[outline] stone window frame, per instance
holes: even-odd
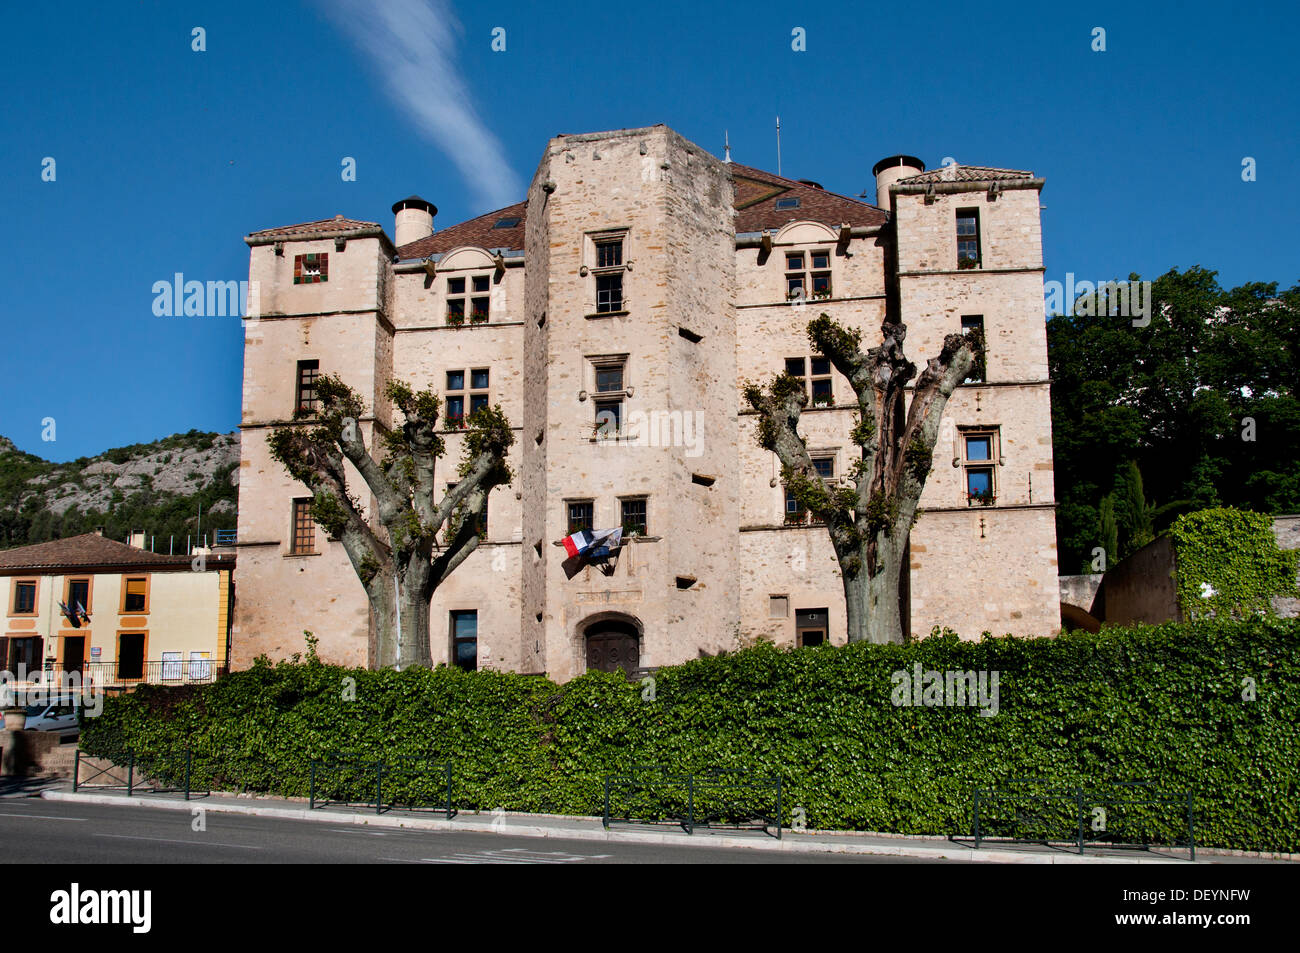
[[[316,359],[304,359],[297,362],[295,389],[294,417],[312,417],[318,415],[320,408],[320,400],[316,392],[316,382],[320,375],[320,362]]]
[[[444,391],[444,429],[448,431],[458,431],[466,428],[468,419],[476,410],[490,405],[490,367],[472,367],[448,369],[445,373],[446,387]],[[450,409],[452,399],[459,402],[460,414],[453,414]],[[461,387],[452,387],[452,377],[455,373],[460,375]],[[482,386],[476,383],[478,374],[484,375]]]
[[[1005,462],[1001,449],[1000,425],[959,425],[957,432],[959,457],[957,461],[962,473],[961,492],[968,506],[990,506],[995,504],[1000,492],[999,469]],[[977,438],[989,437],[989,459],[971,459],[968,454],[968,439]],[[985,471],[989,473],[989,491],[987,496],[971,494],[970,481],[972,473]]]
[[[576,532],[595,529],[595,502],[593,498],[586,497],[576,498],[564,499],[564,512],[566,529],[566,536],[572,535]],[[588,508],[587,524],[575,523],[572,506],[584,506]]]
[[[980,209],[975,207],[956,208],[955,217],[955,234],[957,246],[957,266],[958,270],[982,269],[982,237],[980,217]],[[974,243],[975,256],[962,256],[962,242]],[[973,231],[963,232],[963,220],[974,222]],[[963,261],[969,261],[973,264],[963,265]]]
[[[821,355],[814,354],[802,356],[785,358],[785,372],[801,381],[809,400],[809,406],[814,407],[822,406],[833,407],[835,403],[834,386],[834,370],[828,358]],[[794,373],[792,368],[797,361],[801,373]]]
[[[625,420],[625,401],[633,395],[633,389],[628,380],[629,353],[586,355],[586,375],[590,385],[589,390],[584,390],[580,397],[590,396],[593,403],[593,438],[615,436],[622,433]],[[621,388],[601,391],[598,384],[600,372],[618,368],[621,373]],[[612,429],[607,426],[607,421],[602,421],[602,414],[612,409],[616,417],[616,423]]]
[[[313,555],[317,552],[315,542],[315,523],[310,514],[311,497],[299,497],[292,500],[291,506],[290,537],[290,555],[298,556]]]
[[[791,247],[783,251],[785,262],[784,276],[787,300],[825,300],[833,296],[833,275],[832,264],[834,260],[833,249],[814,247],[809,248]],[[823,264],[817,264],[818,259],[825,259]]]
[[[489,323],[491,316],[492,271],[468,270],[462,274],[447,274],[444,288],[445,316],[448,324],[458,326],[467,321],[472,325]]]
[[[610,227],[586,233],[584,239],[582,275],[588,278],[591,307],[588,317],[603,317],[627,314],[629,306],[625,277],[632,267],[631,244],[631,229],[627,227]],[[600,300],[600,284],[602,279],[617,279],[618,293],[617,308],[612,299],[603,306]],[[601,249],[616,242],[619,246],[618,263],[601,263]]]
[[[649,509],[648,505],[649,493],[623,495],[619,497],[619,510],[620,526],[624,529],[624,537],[643,536],[649,536]],[[641,512],[640,531],[628,533],[627,504],[640,504]]]
[[[837,449],[809,449],[808,454],[818,475],[826,485],[833,488],[837,483]],[[792,498],[786,485],[782,483],[782,497],[783,521],[785,525],[820,525],[820,521],[816,520],[809,511],[799,506],[797,501]],[[830,475],[824,475],[817,468],[817,462],[830,461]]]
[[[964,335],[970,328],[978,328],[987,345],[987,338],[985,334],[985,319],[983,314],[960,315],[961,330]],[[987,383],[987,353],[985,352],[977,362],[971,373],[962,383]]]

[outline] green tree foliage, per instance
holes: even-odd
[[[1116,516],[1121,526],[1121,552],[1130,552],[1149,534],[1159,533],[1179,510],[1228,505],[1274,514],[1300,511],[1300,397],[1296,391],[1300,361],[1300,284],[1280,293],[1275,283],[1251,283],[1225,292],[1214,272],[1196,266],[1183,272],[1173,270],[1153,281],[1151,324],[1135,328],[1129,315],[1056,315],[1048,321],[1058,533],[1062,571],[1087,571],[1093,547],[1103,545],[1101,502],[1108,494],[1116,493]],[[1129,463],[1136,465],[1141,486],[1132,478]]]
[[[462,808],[600,814],[605,774],[660,763],[685,773],[732,767],[782,777],[786,824],[795,805],[804,808],[809,826],[920,834],[971,834],[971,792],[1018,778],[1043,778],[1046,786],[1146,780],[1162,793],[1194,791],[1198,845],[1300,852],[1300,760],[1300,621],[1254,617],[1067,633],[1052,639],[1002,637],[963,642],[949,632],[905,645],[856,644],[783,651],[765,643],[736,653],[658,669],[652,701],[641,683],[595,671],[559,686],[539,676],[451,669],[360,670],[306,662],[257,665],[197,689],[145,688],[107,701],[102,715],[83,727],[83,750],[100,755],[159,752],[187,744],[201,754],[193,784],[305,796],[312,760],[343,749],[373,757],[422,755],[453,762],[453,800]],[[893,675],[919,663],[924,670],[999,672],[998,714],[985,718],[973,707],[895,707]],[[1175,838],[1182,811],[1153,817],[1152,834]]]
[[[1297,552],[1281,550],[1274,535],[1271,518],[1267,515],[1228,508],[1216,508],[1191,513],[1179,518],[1170,531],[1175,546],[1179,603],[1185,618],[1209,617],[1238,618],[1259,614],[1273,615],[1272,597],[1296,594]]]

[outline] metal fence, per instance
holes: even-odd
[[[442,811],[449,820],[456,812],[452,799],[452,764],[417,756],[375,756],[340,751],[310,762],[309,809],[333,803],[373,805],[377,814],[404,804],[409,811],[424,810]]]
[[[188,748],[150,751],[129,750],[91,760],[107,761],[107,766],[87,763],[87,772],[83,772],[83,753],[79,748],[74,755],[73,792],[86,788],[124,789],[129,797],[140,791],[151,793],[183,793],[186,801],[196,794],[210,795],[211,784],[197,783],[197,767],[211,767],[212,755],[197,754]],[[211,771],[202,771],[203,775],[210,780]]]
[[[209,659],[142,660],[120,659],[116,661],[91,661],[83,663],[79,668],[46,669],[32,674],[32,681],[50,684],[62,684],[65,676],[79,671],[82,686],[117,687],[131,687],[141,684],[181,685],[190,684],[208,684],[230,671],[228,662]]]
[[[639,765],[624,773],[606,775],[604,789],[603,825],[607,831],[612,823],[652,823],[670,821],[692,835],[697,827],[763,830],[781,840],[783,815],[782,784],[779,776],[767,776],[737,769],[712,769],[696,774],[679,772],[666,765]]]
[[[1072,846],[1081,854],[1087,847],[1136,848],[1148,849],[1153,846],[1186,847],[1195,861],[1195,817],[1193,791],[1159,793],[1149,781],[1095,782],[1089,785],[1052,786],[1042,778],[1013,779],[995,788],[975,788],[972,807],[974,844],[977,849],[987,841]]]

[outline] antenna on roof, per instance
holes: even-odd
[[[776,121],[777,156],[778,162],[778,176],[781,176],[781,161],[780,138],[780,120],[778,115]]]
[[[724,149],[725,153],[723,162],[729,164],[731,163],[729,140],[729,132],[724,129]]]

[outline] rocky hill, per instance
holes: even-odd
[[[170,536],[176,538],[176,551],[182,552],[187,535],[196,534],[200,503],[202,507],[202,532],[211,535],[216,529],[235,529],[240,435],[190,431],[153,442],[112,449],[94,457],[83,457],[67,463],[55,463],[18,450],[11,441],[0,435],[0,548],[8,548],[86,533],[102,526],[106,537],[123,540],[136,528],[153,537],[157,550],[167,551]]]

